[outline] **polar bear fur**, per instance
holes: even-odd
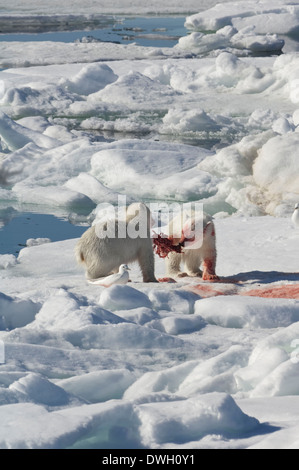
[[[166,273],[168,277],[201,276],[203,280],[209,280],[211,281],[219,279],[215,272],[216,266],[216,241],[215,228],[212,217],[208,214],[202,213],[199,220],[195,219],[195,215],[184,224],[181,216],[176,217],[169,223],[168,230],[168,238],[172,239],[173,245],[184,244],[182,253],[171,252],[166,259]],[[196,235],[197,242],[192,243],[189,238],[191,234]],[[184,264],[184,271],[181,271],[181,264]],[[197,229],[200,233],[195,233]]]
[[[78,262],[84,264],[86,269],[86,277],[89,279],[97,279],[119,271],[120,265],[138,261],[143,277],[143,282],[157,282],[154,272],[154,257],[152,241],[150,233],[151,227],[151,217],[149,209],[143,203],[134,203],[127,207],[125,216],[122,220],[115,218],[113,221],[115,229],[115,236],[111,237],[107,236],[99,236],[100,231],[109,221],[91,226],[81,237],[76,246],[76,257]],[[145,225],[142,236],[129,236],[130,223],[138,225],[140,220]],[[123,231],[125,227],[125,236],[123,236]],[[118,236],[121,232],[122,236]]]

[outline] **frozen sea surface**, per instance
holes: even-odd
[[[100,42],[90,38],[79,41],[0,41],[0,241],[0,449],[90,448],[107,449],[295,449],[299,447],[298,405],[299,287],[298,260],[298,231],[290,217],[299,198],[299,98],[297,37],[299,28],[299,2],[280,1],[188,2],[113,2],[76,2],[65,2],[13,1],[0,6],[0,21],[10,27],[24,21],[25,27],[66,29],[66,22],[82,31],[84,23],[112,27],[116,18],[131,16],[134,41]],[[74,260],[74,248],[79,235],[102,214],[102,203],[116,204],[122,200],[170,203],[201,202],[214,217],[217,245],[217,272],[220,283],[203,282],[200,277],[177,278],[175,282],[143,283],[137,264],[130,264],[130,283],[105,287],[87,284],[83,270]],[[150,15],[151,34],[156,13],[158,30],[148,46],[137,42],[136,15]],[[184,15],[186,31],[170,45],[158,44],[160,34],[170,34],[165,16],[172,15],[168,25]],[[155,269],[158,279],[165,277],[164,260],[155,256]]]
[[[153,15],[186,13],[202,11],[217,4],[217,0],[187,0],[182,4],[170,0],[166,0],[162,3],[157,0],[151,0],[147,1],[141,0],[126,1],[120,0],[116,0],[112,4],[102,0],[95,2],[92,0],[87,0],[83,3],[78,0],[61,2],[58,0],[53,0],[50,4],[44,0],[27,0],[25,8],[23,0],[12,0],[9,4],[5,1],[1,1],[0,5],[2,14],[11,15],[9,14],[27,16],[34,14],[41,15],[52,15],[63,14],[69,17],[80,15],[119,14],[127,14],[134,15],[139,14]],[[223,0],[224,3],[229,0]]]

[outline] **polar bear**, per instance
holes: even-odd
[[[151,234],[151,215],[147,206],[142,203],[133,203],[125,209],[124,217],[116,217],[112,219],[108,219],[92,226],[82,235],[77,244],[75,250],[77,261],[84,264],[86,269],[86,277],[89,279],[97,279],[119,271],[120,265],[138,261],[143,277],[143,282],[158,282],[155,277],[154,268],[154,255]]]
[[[215,281],[219,279],[215,272],[216,266],[216,241],[215,228],[212,217],[208,214],[203,212],[198,218],[194,214],[184,223],[180,215],[171,220],[168,226],[168,238],[172,240],[174,246],[182,245],[182,249],[181,253],[171,251],[166,258],[166,273],[168,277],[201,276],[203,280]],[[180,267],[183,262],[185,270],[181,272]]]

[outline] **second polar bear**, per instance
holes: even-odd
[[[170,252],[166,259],[166,273],[168,277],[201,276],[203,280],[215,281],[219,279],[215,272],[217,255],[216,248],[216,239],[215,228],[212,217],[208,214],[203,212],[198,218],[195,214],[184,223],[181,216],[176,217],[169,223],[168,230],[168,238],[171,239],[173,246],[182,245],[182,253]],[[184,271],[181,271],[181,264],[184,264]]]

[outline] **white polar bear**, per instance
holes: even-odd
[[[128,206],[126,210],[123,218],[116,217],[94,225],[87,230],[81,237],[76,246],[76,257],[78,262],[85,264],[86,270],[86,277],[89,279],[97,279],[119,271],[120,265],[138,261],[143,277],[143,282],[158,282],[155,277],[154,268],[154,255],[151,234],[151,217],[150,212],[146,205],[139,203],[135,203]]]
[[[168,238],[172,240],[174,246],[182,245],[182,253],[170,252],[166,258],[166,273],[168,277],[201,276],[203,280],[207,280],[214,281],[219,279],[215,272],[216,266],[216,241],[215,228],[212,217],[206,213],[202,213],[198,220],[192,217],[184,224],[181,216],[176,217],[168,224]],[[185,272],[180,270],[181,263],[184,263]],[[193,234],[193,239],[188,237]]]

